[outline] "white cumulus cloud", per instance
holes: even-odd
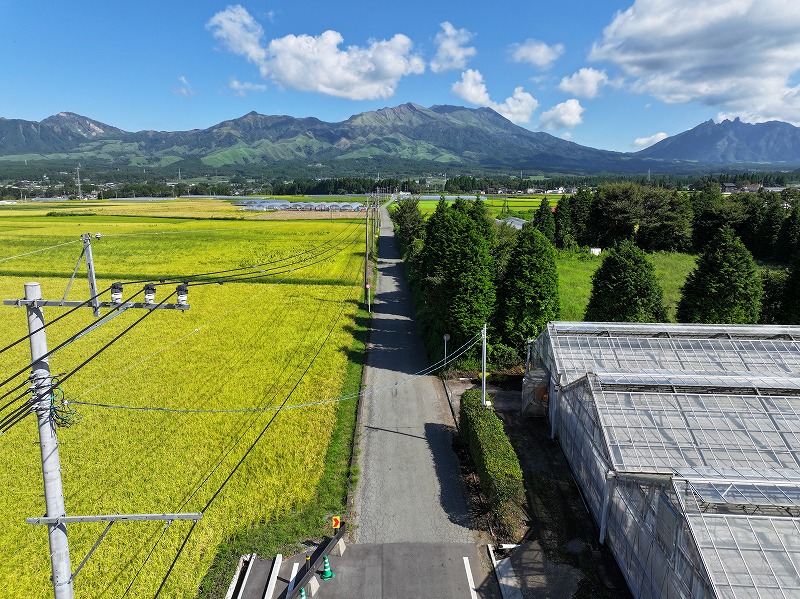
[[[251,82],[242,82],[235,78],[231,78],[229,86],[235,93],[238,96],[244,96],[250,92],[257,92],[264,91],[267,89],[267,85]]]
[[[461,80],[453,84],[452,89],[453,93],[463,100],[471,104],[491,108],[509,120],[515,123],[527,123],[538,106],[538,101],[521,87],[516,87],[512,96],[501,103],[492,101],[480,71],[469,69],[462,73]]]
[[[442,30],[436,35],[435,40],[438,47],[435,58],[430,63],[431,71],[438,73],[454,69],[461,69],[465,67],[467,60],[477,53],[475,48],[467,45],[473,37],[472,33],[465,29],[456,29],[450,22],[442,22],[441,26]]]
[[[547,130],[567,129],[576,127],[582,123],[582,114],[585,110],[577,99],[570,99],[555,106],[542,114],[540,119],[542,127]]]
[[[180,85],[173,89],[173,93],[186,97],[190,97],[194,96],[194,92],[188,80],[184,75],[180,75],[178,78]]]
[[[246,9],[240,5],[233,5],[214,15],[206,24],[206,28],[210,30],[215,38],[221,42],[226,49],[235,54],[243,56],[249,61],[260,67],[267,61],[267,51],[262,45],[262,39],[264,35],[264,31],[260,24],[256,22]]]
[[[564,47],[561,43],[551,46],[543,42],[532,39],[528,39],[524,43],[511,45],[511,54],[514,61],[528,63],[543,68],[548,68],[564,53]]]
[[[601,71],[591,68],[582,68],[572,75],[563,78],[558,86],[560,90],[582,97],[589,98],[594,98],[598,93],[601,87],[609,83],[609,79],[605,71]]]
[[[413,53],[413,42],[406,36],[398,33],[388,40],[371,41],[367,47],[352,46],[340,48],[345,40],[339,32],[328,30],[317,36],[302,34],[273,39],[265,46],[263,29],[242,6],[236,5],[219,12],[207,23],[207,27],[226,49],[245,58],[258,67],[262,77],[267,78],[279,86],[301,91],[314,92],[355,100],[387,98],[393,95],[401,77],[424,72],[425,64],[421,57]]]
[[[739,116],[750,123],[779,118],[800,125],[800,86],[793,84],[800,70],[800,3],[782,0],[684,0],[636,0],[630,8],[618,14],[604,30],[603,38],[593,45],[589,58],[614,63],[620,67],[633,91],[650,94],[666,103],[699,102],[719,109],[721,116]]]
[[[636,138],[633,143],[633,146],[639,148],[645,148],[650,146],[662,140],[667,138],[669,136],[664,132],[659,132],[655,134],[647,137]]]

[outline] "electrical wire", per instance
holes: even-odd
[[[201,512],[207,511],[234,475],[250,453],[267,431],[291,397],[327,343],[336,327],[344,311],[346,305],[343,301],[343,306],[334,322],[323,341],[290,392],[287,394],[278,410],[273,415],[242,457],[205,505]],[[196,526],[198,521],[194,521],[179,549],[169,568],[164,576],[160,585],[154,596],[154,599],[158,598],[183,551]]]
[[[346,227],[336,234],[330,239],[318,245],[298,253],[283,258],[257,263],[251,265],[229,269],[199,273],[159,279],[159,284],[167,284],[167,282],[184,281],[184,280],[222,274],[254,269],[291,260],[314,251],[324,246],[331,245],[336,238],[343,233],[350,229],[355,225],[351,224]],[[140,280],[123,282],[123,284],[138,284],[154,281],[151,279]]]
[[[21,254],[0,259],[0,262],[4,262],[10,260],[46,251],[75,243],[81,242],[81,239],[71,241],[67,242],[32,251]]]
[[[237,438],[220,457],[215,464],[194,489],[183,501],[176,511],[181,511],[199,491],[217,470],[257,421],[261,414],[257,413],[255,417],[251,419],[249,424],[243,423]],[[308,352],[299,360],[292,374],[288,375],[283,383],[277,384],[283,373],[279,375],[269,389],[262,395],[265,399],[272,394],[272,390],[276,388],[280,389],[291,379],[294,373],[298,371],[300,367],[311,355],[314,348],[310,348]],[[167,532],[164,528],[131,580],[122,597],[126,597],[155,549]],[[309,319],[309,330],[320,313],[320,307],[315,312],[313,319]],[[354,278],[354,287],[361,276],[361,268],[360,263],[357,269],[359,275]],[[341,313],[333,323],[338,322]],[[267,404],[271,407],[271,399]],[[346,305],[343,299],[343,307]]]
[[[148,310],[140,317],[113,338],[76,367],[60,378],[61,385],[70,378],[101,353],[149,316],[159,307],[163,305],[178,292],[174,292],[168,296],[153,308]]]
[[[354,226],[352,224],[337,233],[330,239],[323,243],[288,257],[242,267],[231,269],[186,275],[174,277],[159,279],[157,285],[164,285],[180,281],[207,276],[249,270],[263,266],[289,261],[331,244],[340,235]],[[80,305],[74,307],[67,312],[50,321],[27,335],[17,340],[0,350],[1,354],[28,339],[33,334],[40,331],[71,314],[80,308],[84,307],[96,298],[110,290],[111,286],[107,288],[87,300]],[[244,273],[240,276],[242,280],[264,276],[268,276],[263,273],[270,272],[269,276],[291,272],[299,269],[292,269],[271,273],[270,271],[275,269],[268,269],[255,273]],[[207,282],[197,283],[191,283],[191,285],[204,284],[221,284],[225,282],[232,282],[240,277],[235,277],[225,278],[221,277]],[[123,285],[130,284],[139,284],[153,281],[153,279],[145,279],[143,280],[122,282]],[[311,259],[316,260],[317,256],[286,265],[277,266],[276,269],[296,264],[301,264]],[[308,264],[304,264],[303,267],[315,265],[319,263],[317,260]],[[325,258],[331,257],[339,252],[326,256]],[[112,236],[125,236],[125,233],[120,235],[109,235]],[[65,244],[56,245],[51,247],[58,247]],[[168,234],[167,232],[163,232],[158,234]],[[74,243],[81,240],[79,240],[67,243]]]
[[[261,413],[279,408],[273,406],[263,407],[251,407],[234,409],[185,409],[151,406],[140,406],[120,405],[72,400],[72,404],[108,409],[139,411],[153,411],[184,414],[226,414],[249,413]],[[406,377],[380,387],[309,403],[292,405],[283,409],[295,409],[335,403],[357,398],[368,397],[385,390],[407,384],[422,376],[426,376],[443,365],[443,359],[436,363]],[[454,351],[448,358],[451,362],[476,345],[482,335],[478,334],[472,339]]]
[[[44,324],[40,327],[31,332],[0,350],[0,355],[18,344],[30,338],[32,335],[41,331],[71,314],[80,308],[84,307],[89,304],[98,297],[112,288],[107,286],[107,288],[88,299],[79,305],[74,307],[63,314]]]
[[[337,255],[349,247],[353,239],[360,236],[357,230],[354,236],[352,235],[333,248],[328,248],[318,255],[303,259],[295,262],[253,272],[249,272],[212,279],[188,282],[188,286],[198,286],[214,284],[221,284],[229,282],[238,282],[255,279],[271,277],[299,270],[319,264]]]
[[[47,358],[76,340],[88,332],[98,324],[93,322],[88,325],[51,350],[41,356],[35,361],[30,363],[25,367],[6,379],[0,383],[0,387],[6,386],[6,384],[33,367],[38,362]],[[113,308],[111,312],[117,311],[125,308],[125,304],[130,302],[144,291],[141,290],[123,302],[118,306]],[[162,305],[164,302],[163,300],[158,306]],[[175,294],[174,291],[169,297]]]

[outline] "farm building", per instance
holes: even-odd
[[[599,539],[611,548],[635,598],[800,598],[800,327],[555,322],[529,345],[523,405],[548,416],[553,437],[557,437],[599,530]]]

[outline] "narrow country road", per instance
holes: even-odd
[[[336,564],[340,574],[325,586],[327,598],[334,599],[406,599],[410,597],[434,597],[441,599],[498,599],[500,590],[489,567],[485,546],[480,546],[470,524],[465,488],[461,479],[458,460],[452,449],[453,420],[440,379],[434,376],[414,376],[429,365],[413,314],[413,307],[388,212],[381,207],[378,272],[370,338],[364,376],[366,394],[362,400],[358,465],[360,472],[354,499],[354,543]]]
[[[460,478],[458,460],[452,449],[452,429],[454,424],[441,383],[436,376],[412,376],[429,366],[413,314],[413,307],[388,212],[382,207],[378,270],[370,343],[368,348],[364,380],[367,392],[363,405],[359,459],[360,473],[355,498],[356,519],[355,540],[359,543],[419,542],[424,543],[473,543],[464,488]]]

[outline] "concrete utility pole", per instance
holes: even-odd
[[[66,517],[61,476],[58,443],[52,409],[52,391],[49,362],[46,356],[48,352],[45,332],[43,310],[34,303],[27,303],[26,307],[31,350],[34,409],[37,416],[43,475],[46,512],[47,517]],[[48,523],[48,532],[55,599],[74,599],[70,557],[65,523]],[[41,288],[39,283],[25,283],[25,299],[31,302],[41,299]]]
[[[487,407],[486,392],[487,362],[487,326],[485,322],[482,329],[482,378],[481,376],[482,384],[482,405]]]
[[[369,275],[369,269],[370,233],[369,219],[370,203],[368,199],[366,204],[365,237],[366,238],[365,245],[365,266],[364,277],[365,295],[368,311],[371,312],[371,305]]]
[[[25,299],[3,300],[3,304],[19,307],[26,306],[31,354],[33,406],[37,416],[46,510],[45,517],[27,518],[27,524],[47,524],[55,599],[74,599],[73,581],[115,521],[157,520],[171,521],[185,519],[199,520],[203,514],[120,514],[97,516],[66,516],[66,511],[62,484],[53,392],[44,320],[43,307],[48,306],[92,308],[95,316],[100,317],[100,307],[112,308],[114,312],[97,322],[93,327],[99,326],[130,308],[188,310],[187,298],[188,288],[187,284],[177,285],[177,304],[154,303],[155,286],[151,286],[153,295],[148,296],[146,288],[144,303],[122,302],[122,283],[112,285],[111,302],[98,302],[90,236],[86,234],[81,236],[85,244],[81,257],[86,256],[89,285],[92,295],[88,302],[66,301],[66,292],[63,300],[43,300],[39,282],[31,282],[24,285]],[[66,525],[70,522],[92,522],[105,521],[108,525],[76,570],[72,572]]]

